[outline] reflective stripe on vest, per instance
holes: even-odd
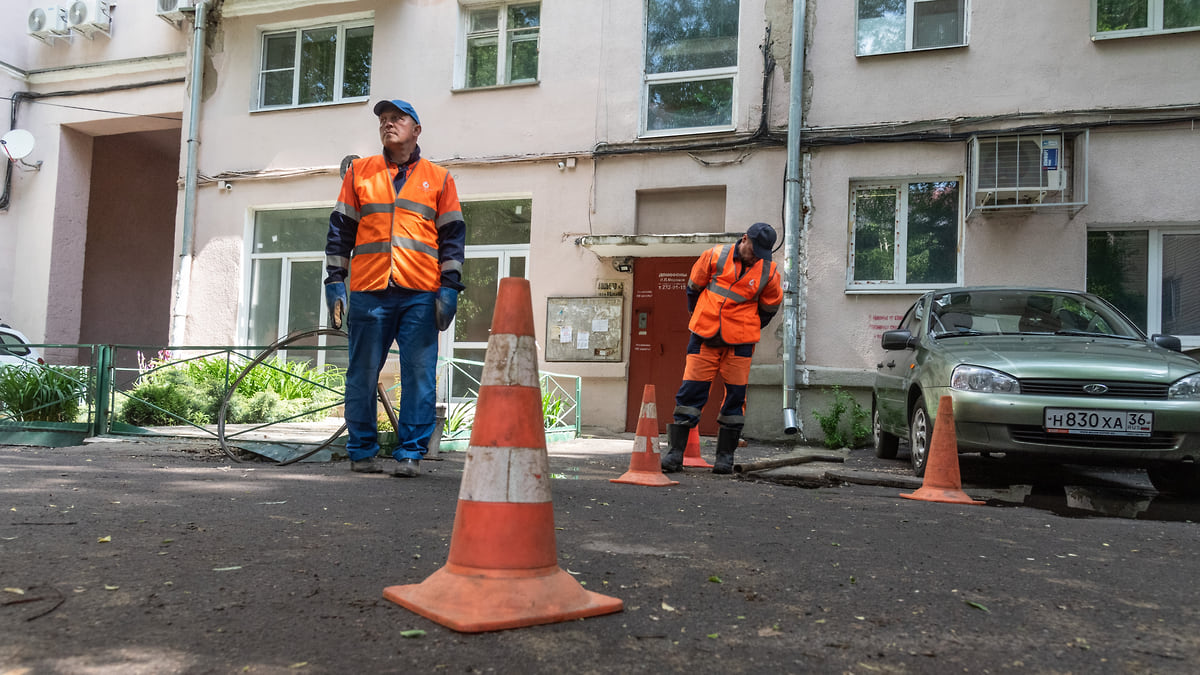
[[[754,295],[745,297],[717,284],[717,280],[724,269],[734,245],[726,245],[722,250],[715,267],[716,271],[706,288],[708,291],[738,303],[748,302],[757,298],[765,287],[770,277],[770,263],[763,263],[761,275]]]

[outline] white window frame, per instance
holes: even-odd
[[[1090,32],[1093,40],[1101,40],[1186,32],[1200,31],[1200,25],[1168,29],[1163,29],[1164,11],[1164,0],[1143,0],[1148,6],[1147,27],[1130,29],[1118,31],[1105,31],[1101,32],[1097,30],[1098,12],[1098,0],[1090,0]]]
[[[369,100],[371,95],[348,97],[342,97],[345,71],[345,34],[348,29],[374,27],[374,14],[356,14],[340,17],[326,17],[322,21],[268,25],[258,27],[256,64],[251,99],[252,111],[265,111],[286,110],[344,104]],[[305,31],[336,27],[338,33],[336,61],[334,70],[333,99],[329,101],[299,104],[299,62],[302,43],[299,35]],[[267,38],[293,31],[296,35],[296,59],[293,65],[292,92],[291,102],[283,105],[267,105],[263,103],[265,68],[264,59]]]
[[[905,44],[904,49],[895,51],[885,51],[865,53],[859,53],[858,48],[859,22],[858,13],[860,5],[858,0],[854,0],[855,13],[854,28],[855,55],[860,57],[954,48],[964,47],[968,45],[970,32],[970,0],[964,0],[961,34],[961,42],[956,44],[950,44],[927,47],[913,47],[915,5],[933,0],[906,0],[905,11]]]
[[[895,179],[867,179],[850,181],[849,204],[846,281],[846,293],[878,293],[921,292],[964,285],[965,191],[964,176],[938,175],[934,176],[912,176]],[[908,185],[919,182],[958,182],[958,210],[956,232],[956,247],[955,280],[950,282],[911,284],[905,279],[908,245],[907,218],[900,216],[908,213]],[[897,194],[897,213],[893,257],[894,280],[855,280],[854,275],[855,252],[856,194],[861,189],[894,189]]]
[[[465,0],[460,3],[459,26],[455,55],[454,90],[473,91],[493,88],[534,85],[540,83],[541,51],[541,23],[540,16],[542,3],[538,1],[517,1],[504,3]],[[497,72],[499,81],[491,85],[469,87],[467,81],[467,63],[469,40],[473,35],[470,30],[470,16],[472,12],[485,9],[496,9],[498,13],[498,27],[496,31],[497,47]],[[512,29],[507,24],[509,6],[539,5],[539,25],[536,36],[538,56],[538,75],[533,79],[513,82],[511,78],[511,59],[508,53]]]
[[[1148,334],[1162,333],[1163,309],[1162,305],[1163,291],[1163,237],[1167,235],[1200,235],[1200,223],[1188,225],[1172,225],[1132,224],[1125,225],[1107,225],[1099,227],[1088,227],[1088,232],[1112,231],[1117,232],[1147,232],[1147,259],[1146,263],[1147,281],[1146,289],[1147,299],[1146,329]],[[1200,335],[1175,335],[1180,338],[1184,350],[1200,348]]]
[[[255,262],[259,260],[272,259],[282,260],[282,265],[279,290],[280,296],[277,325],[283,332],[274,339],[279,339],[286,336],[286,328],[290,314],[291,262],[320,262],[323,280],[326,255],[324,250],[271,252],[267,253],[256,253],[253,249],[257,214],[267,211],[300,211],[314,209],[324,209],[331,213],[335,206],[334,202],[320,201],[254,207],[247,211],[243,234],[244,251],[238,312],[238,333],[242,338],[244,344],[251,344],[250,327],[250,314],[254,293],[253,283]],[[328,310],[322,295],[314,298],[319,307],[320,327],[328,326]],[[319,368],[325,365],[325,351],[317,351],[317,361]],[[318,336],[318,344],[325,345],[329,339],[325,336]],[[281,351],[281,356],[286,356],[286,351]]]
[[[639,137],[644,138],[664,137],[702,133],[715,133],[735,131],[738,118],[738,75],[740,63],[741,35],[743,23],[739,15],[738,30],[737,62],[732,66],[699,70],[662,73],[646,73],[646,34],[647,28],[644,21],[642,28],[643,45],[641,54],[643,78],[641,97],[639,129]],[[714,125],[699,127],[685,127],[656,130],[649,130],[649,112],[650,90],[655,85],[722,79],[731,79],[730,122],[727,124]],[[737,0],[740,14],[744,0]],[[644,0],[644,2],[652,2],[655,0]]]

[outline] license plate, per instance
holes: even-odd
[[[1047,432],[1071,434],[1128,436],[1151,436],[1153,422],[1153,413],[1141,411],[1100,410],[1065,408],[1045,408],[1044,413],[1044,425]]]

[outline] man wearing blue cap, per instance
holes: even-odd
[[[346,446],[353,472],[380,473],[376,397],[378,378],[393,342],[399,351],[401,394],[396,431],[398,443],[391,455],[399,462],[392,475],[415,478],[436,424],[437,334],[452,325],[461,284],[465,242],[465,227],[454,181],[447,170],[421,157],[417,141],[422,127],[417,113],[409,102],[395,99],[376,102],[373,112],[378,117],[382,154],[353,160],[344,177],[338,201],[331,215],[326,249],[327,265],[325,292],[331,327],[341,328],[344,319],[349,336],[349,363],[346,375],[345,415],[349,436]]]
[[[683,380],[677,393],[673,424],[667,424],[668,451],[661,460],[662,471],[670,473],[681,470],[690,430],[697,426],[713,380],[719,372],[724,382],[725,396],[718,420],[719,427],[713,473],[732,474],[734,456],[744,424],[744,407],[752,355],[762,331],[781,306],[782,296],[779,271],[771,260],[777,233],[769,224],[759,222],[752,225],[736,244],[713,247],[700,256],[690,272],[687,289],[691,336],[688,345]]]

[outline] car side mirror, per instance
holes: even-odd
[[[915,348],[916,340],[909,330],[905,329],[886,330],[882,335],[881,341],[882,347],[886,350],[897,350]]]
[[[1155,334],[1151,336],[1151,341],[1157,345],[1176,352],[1181,352],[1182,350],[1181,340],[1177,336],[1162,334]]]

